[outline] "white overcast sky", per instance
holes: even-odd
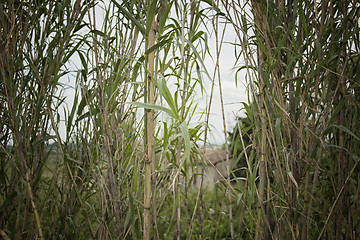
[[[229,131],[235,126],[235,115],[240,116],[239,110],[243,107],[241,102],[247,102],[246,84],[245,81],[244,71],[237,75],[237,84],[236,86],[235,76],[236,68],[234,71],[235,55],[234,46],[226,42],[234,42],[236,38],[236,35],[231,25],[227,25],[225,33],[224,42],[222,46],[219,61],[220,65],[220,75],[222,87],[226,125],[227,131]],[[219,89],[218,79],[216,76],[215,85],[209,123],[212,127],[208,139],[208,143],[219,145],[225,142],[222,116]],[[205,91],[203,96],[199,90],[195,99],[198,103],[198,113],[203,112],[209,102],[211,86],[211,81],[204,76],[204,85]],[[216,54],[215,35],[213,32],[208,34],[209,48],[214,59],[213,60],[208,56],[204,62],[211,76],[213,76]],[[67,98],[65,103],[70,111],[71,109],[75,92],[73,88],[75,80],[75,76],[69,76],[67,84],[70,86],[65,92]],[[97,9],[96,19],[98,28],[100,29],[105,15],[100,13],[100,8]],[[60,134],[62,138],[65,137],[65,129],[64,124],[61,124],[60,129]],[[79,57],[74,57],[72,61],[75,66],[81,66],[80,62],[77,58]],[[224,25],[220,23],[219,30],[219,34],[221,33]]]
[[[234,71],[235,55],[234,46],[227,42],[234,42],[236,36],[231,26],[230,25],[226,27],[224,39],[219,58],[220,76],[224,106],[225,119],[227,131],[229,131],[235,126],[235,115],[240,116],[239,110],[243,107],[241,102],[247,102],[245,78],[243,74],[245,71],[237,75],[237,84],[236,86],[235,76],[236,68]],[[214,93],[210,114],[210,125],[213,126],[209,139],[210,143],[221,144],[225,142],[224,135],[223,122],[220,97],[220,92],[217,75],[216,74]],[[216,49],[215,40],[215,35],[211,34],[209,37],[209,47],[214,58],[214,62],[209,58],[204,62],[209,71],[213,73]],[[202,108],[209,102],[211,85],[210,80],[205,82],[206,95],[203,97],[199,96],[199,107]],[[222,25],[218,31],[222,31]]]

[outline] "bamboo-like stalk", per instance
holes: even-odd
[[[17,152],[20,159],[21,165],[22,165],[23,177],[26,183],[26,186],[31,206],[34,213],[36,224],[39,239],[43,240],[45,239],[43,233],[41,221],[39,216],[38,209],[37,209],[34,197],[33,189],[31,185],[28,168],[26,162],[24,151],[22,144],[20,135],[18,131],[19,130],[17,130],[16,143],[18,147],[17,148]],[[15,127],[15,129],[18,129],[18,128]]]
[[[226,160],[226,169],[227,179],[226,179],[228,186],[230,186],[231,168],[232,163],[230,162],[229,153],[229,149],[227,139],[228,139],[226,125],[225,112],[224,108],[223,93],[221,80],[220,67],[220,63],[219,63],[221,48],[226,27],[226,24],[223,30],[223,34],[221,36],[222,38],[219,44],[218,26],[219,28],[218,17],[217,15],[216,17],[214,29],[215,30],[216,48],[216,55],[215,72],[217,72],[217,74],[219,89],[220,101],[222,116],[223,129],[225,142]],[[234,239],[233,213],[232,204],[232,199],[231,192],[232,191],[228,190],[228,199],[229,217],[230,225],[229,223],[230,233],[231,239]]]
[[[188,71],[187,67],[188,61],[185,62],[184,49],[185,51],[185,20],[187,11],[186,4],[183,10],[181,29],[181,63],[183,67],[184,74],[183,85],[183,91],[181,95],[181,102],[180,119],[181,123],[184,119],[185,106],[186,102],[185,103],[187,84],[187,71]],[[181,199],[181,184],[180,186],[181,178],[179,173],[175,178],[173,193],[174,191],[174,196],[176,207],[175,212],[175,216],[176,222],[173,233],[173,239],[180,240],[181,234],[181,205],[180,207]],[[177,138],[176,161],[177,165],[181,168],[181,162],[182,138],[180,134]]]
[[[300,162],[298,158],[298,136],[296,128],[296,119],[295,121],[296,108],[294,86],[294,71],[292,67],[289,71],[289,105],[290,125],[291,123],[290,130],[290,137],[291,135],[290,141],[292,150],[291,163],[291,167],[292,175],[297,183],[299,181],[299,173],[298,167],[300,166]],[[295,212],[298,206],[298,198],[297,196],[299,191],[298,186],[292,185],[291,187],[292,191],[291,195],[292,197],[291,202],[293,220],[292,221],[293,226],[298,226],[299,222],[299,218],[295,219]],[[288,15],[287,18],[287,28],[290,29],[293,23],[293,1],[291,0],[287,4]],[[291,65],[292,55],[289,50],[287,53],[287,65]],[[290,46],[289,39],[287,46]],[[298,233],[295,234],[298,235]]]
[[[266,166],[265,168],[266,160],[266,153],[265,155],[266,149],[266,123],[264,117],[265,119],[264,104],[265,104],[263,98],[260,102],[260,104],[264,105],[260,108],[262,108],[261,123],[261,154],[260,159],[258,164],[259,172],[259,182],[258,191],[259,205],[257,222],[257,226],[256,235],[255,239],[262,239],[261,228],[259,227],[263,225],[261,221],[262,217],[261,208],[263,208],[263,206],[265,199],[266,174]]]
[[[266,134],[267,128],[265,119],[266,115],[265,109],[266,107],[266,102],[264,96],[265,94],[263,90],[265,86],[264,80],[262,74],[262,65],[264,60],[264,56],[261,49],[258,47],[257,51],[258,55],[258,77],[260,86],[259,97],[257,102],[261,106],[258,106],[260,114],[261,127],[260,128],[261,134],[260,141],[259,146],[260,144],[260,156],[258,165],[259,173],[259,182],[258,191],[259,207],[257,213],[257,221],[256,225],[257,227],[256,232],[255,239],[262,239],[262,231],[261,226],[264,226],[262,219],[262,214],[261,209],[263,208],[265,200],[266,173],[266,159],[267,145]],[[255,23],[260,29],[262,19],[259,15],[255,17]],[[255,5],[256,7],[260,7]]]
[[[212,105],[214,90],[215,86],[215,82],[214,77],[211,83],[211,88],[210,92],[209,101],[206,111],[206,117],[204,131],[204,142],[202,148],[202,152],[204,153],[201,157],[203,162],[207,162],[205,160],[205,154],[207,146],[207,141],[209,126],[210,113]],[[203,189],[204,175],[205,173],[204,168],[201,168],[201,172],[199,174],[201,175],[200,179],[199,194],[199,231],[198,236],[200,240],[202,239],[203,235]],[[214,75],[215,77],[215,73],[214,71]]]
[[[339,129],[338,140],[339,149],[337,156],[338,165],[337,190],[337,194],[340,195],[336,205],[335,212],[335,238],[340,240],[343,226],[343,219],[344,211],[347,207],[347,200],[344,201],[343,195],[347,196],[347,190],[345,182],[345,177],[346,171],[348,167],[348,161],[344,149],[346,149],[345,142],[345,134],[343,130]],[[338,98],[335,100],[337,104],[346,96],[346,74],[345,70],[346,68],[348,55],[347,52],[347,47],[345,43],[340,45],[342,55],[344,59],[343,66],[338,66],[338,71],[341,71],[340,80],[340,89]],[[345,108],[341,108],[338,117],[338,121],[341,126],[345,126]],[[345,4],[343,6],[342,13],[345,20],[348,16],[347,11]],[[348,29],[348,25],[347,23],[342,34],[344,39],[347,34]],[[340,194],[343,189],[344,193]]]
[[[1,126],[2,150],[7,151],[7,143],[3,143],[4,129],[12,129],[12,138],[15,154],[13,158],[20,162],[16,169],[6,170],[1,176],[11,174],[12,178],[17,176],[17,171],[22,175],[25,182],[24,194],[18,193],[28,200],[24,207],[19,198],[14,207],[9,207],[9,214],[16,208],[23,215],[21,227],[19,225],[20,215],[16,214],[16,224],[11,224],[11,218],[5,215],[6,221],[1,223],[13,225],[17,228],[11,235],[23,238],[36,238],[44,239],[46,234],[42,225],[42,210],[39,212],[43,205],[43,193],[38,184],[42,184],[41,174],[48,158],[46,146],[46,139],[49,135],[51,120],[48,113],[53,111],[51,104],[56,101],[55,89],[58,82],[58,75],[64,74],[60,69],[67,54],[71,51],[71,35],[79,16],[80,0],[71,5],[67,5],[68,11],[68,21],[60,22],[57,14],[54,10],[54,3],[45,1],[41,3],[41,11],[33,1],[27,2],[19,2],[7,1],[1,13],[2,17],[0,34],[1,50],[0,70],[1,76],[1,111],[2,121]],[[47,45],[54,36],[53,22],[56,22],[65,29],[61,39],[55,39],[57,45]],[[29,209],[33,210],[36,227],[32,227],[37,233],[32,231],[28,224],[31,219],[28,214]],[[10,194],[16,187],[19,191],[23,188],[18,184],[22,182],[10,180]],[[7,111],[3,108],[5,103]],[[39,23],[42,18],[42,24]]]
[[[2,102],[6,102],[8,109],[8,123],[14,131],[14,136],[13,137],[15,148],[15,153],[20,163],[20,172],[25,182],[26,190],[26,194],[29,199],[31,208],[34,213],[37,234],[40,239],[44,239],[43,230],[34,196],[34,192],[31,181],[32,181],[27,164],[26,153],[28,152],[24,148],[24,138],[20,132],[19,120],[20,116],[17,116],[15,99],[17,89],[14,89],[12,83],[8,80],[16,82],[17,79],[12,78],[17,76],[12,76],[14,69],[13,63],[10,62],[13,57],[19,54],[17,49],[23,50],[27,33],[26,31],[29,29],[29,23],[30,13],[26,16],[22,16],[14,2],[8,5],[8,15],[7,15],[9,23],[14,26],[16,24],[15,21],[19,21],[19,24],[21,24],[20,33],[14,32],[13,28],[1,29],[5,36],[2,39],[1,48],[10,48],[6,51],[1,49],[0,71],[1,77]],[[20,9],[22,9],[22,4],[20,4]],[[20,14],[19,17],[15,15]]]
[[[185,44],[186,46],[185,37],[185,30],[187,22],[186,20],[187,18],[188,8],[186,3],[183,10],[181,29],[181,47],[180,51],[181,55],[181,64],[183,71],[183,85],[182,89],[181,100],[180,121],[183,122],[186,108],[186,100],[188,93],[188,82],[190,81],[189,77],[189,64],[191,57],[190,53],[185,54]],[[182,189],[180,183],[182,179],[179,174],[175,183],[174,187],[175,191],[174,198],[178,199],[176,211],[176,226],[174,229],[174,239],[180,239],[181,235],[181,222],[180,207],[181,199],[180,201],[181,193]],[[196,4],[195,2],[190,2],[190,20],[188,30],[189,30],[188,34],[188,38],[191,39],[194,34],[193,24],[194,20]],[[180,167],[181,165],[182,139],[181,135],[177,139],[177,148],[176,157],[177,163]]]
[[[99,102],[100,114],[101,126],[103,133],[103,138],[106,157],[107,166],[107,170],[108,184],[111,195],[110,199],[111,199],[113,205],[118,231],[119,237],[122,238],[124,233],[124,228],[121,217],[120,212],[120,207],[118,197],[117,186],[111,150],[111,146],[110,139],[112,139],[111,132],[109,131],[107,123],[109,122],[109,109],[106,99],[104,91],[105,87],[105,81],[101,72],[100,69],[97,69],[95,77],[98,86]],[[96,33],[95,35],[96,27],[96,14],[95,7],[92,7],[93,12],[92,13],[93,20],[90,24],[92,26],[93,34],[93,45],[95,65],[98,66],[100,65],[100,56],[98,46],[98,41]],[[91,19],[90,10],[89,8],[89,19]]]
[[[150,240],[151,228],[151,188],[151,181],[152,169],[151,164],[154,164],[155,160],[155,128],[154,109],[149,109],[151,110],[146,110],[146,140],[145,145],[146,149],[145,156],[145,166],[144,207],[144,230],[143,240]],[[147,103],[151,104],[155,104],[155,97],[154,70],[155,54],[153,50],[148,56],[148,75],[146,80],[147,82]],[[157,28],[154,15],[148,37],[148,44],[147,48],[150,49],[155,44],[156,32]]]
[[[332,178],[332,184],[326,185],[332,189],[342,189],[345,173],[349,174],[349,169],[344,169],[348,160],[341,160],[349,146],[346,143],[345,136],[340,127],[326,137],[340,149],[333,151],[328,155],[326,148],[315,152],[312,147],[318,143],[320,148],[324,148],[322,134],[328,131],[327,124],[334,121],[341,126],[351,127],[342,118],[346,108],[338,108],[331,117],[332,107],[341,104],[345,104],[344,96],[349,94],[342,82],[345,75],[344,69],[350,54],[343,50],[342,40],[349,36],[346,31],[347,21],[342,17],[354,12],[344,5],[330,4],[325,0],[320,3],[300,1],[295,3],[299,6],[292,6],[292,0],[286,6],[282,3],[276,11],[271,11],[275,1],[261,1],[260,4],[265,11],[261,12],[257,1],[251,7],[256,16],[262,16],[260,22],[255,29],[257,34],[258,46],[264,51],[263,68],[266,76],[264,85],[257,82],[259,89],[253,93],[264,97],[266,101],[260,101],[264,106],[269,108],[270,114],[265,115],[258,111],[258,115],[264,115],[268,124],[268,132],[266,136],[269,146],[267,153],[269,164],[274,160],[279,170],[279,175],[274,177],[282,181],[284,197],[291,193],[291,197],[287,199],[285,207],[292,210],[285,214],[287,227],[278,222],[276,227],[286,230],[281,232],[280,236],[284,236],[288,233],[297,238],[307,239],[316,233],[306,230],[317,224],[311,221],[314,204],[318,205],[313,200],[316,193],[315,188],[319,189],[319,175],[324,177],[318,166],[331,159],[325,160],[325,156],[330,156],[343,162],[335,168],[331,168],[337,179],[337,184]],[[342,209],[345,204],[339,195],[338,203],[340,207],[335,210],[333,221],[334,227],[326,229],[326,235],[330,238],[334,229],[338,238],[349,234],[339,227],[346,214]],[[315,74],[312,65],[313,61],[323,64],[329,64],[324,74]],[[340,18],[343,24],[340,31],[326,31],[325,28],[332,29]],[[276,189],[275,185],[267,184],[272,189],[267,191],[270,199]],[[275,30],[283,27],[287,37],[281,37]],[[309,41],[319,44],[315,51],[308,47]],[[326,61],[335,56],[342,56],[343,60]],[[286,59],[284,69],[273,62],[283,63]],[[312,77],[316,78],[314,84],[310,84]],[[279,176],[285,171],[284,180]],[[278,125],[272,126],[275,119]],[[323,105],[327,110],[321,112]],[[285,164],[286,168],[282,169],[281,164]],[[318,27],[318,22],[321,30],[317,33]],[[284,51],[277,51],[285,46]],[[316,13],[321,9],[321,15]],[[348,195],[344,189],[343,195]],[[332,17],[326,18],[327,13]],[[286,146],[290,147],[285,153]],[[305,27],[307,22],[312,23]],[[280,79],[286,77],[285,81]],[[275,213],[279,210],[273,209]],[[304,7],[308,9],[303,11]]]
[[[20,126],[19,128],[18,123],[16,120],[17,116],[15,114],[16,110],[14,105],[15,105],[12,93],[7,91],[6,88],[5,94],[9,108],[10,119],[11,123],[9,123],[13,126],[14,132],[14,143],[16,147],[16,154],[19,159],[20,164],[21,168],[21,173],[26,185],[26,191],[29,198],[30,204],[35,216],[36,229],[38,234],[39,239],[44,239],[43,230],[41,222],[39,213],[36,204],[34,196],[34,191],[31,183],[31,179],[29,174],[29,170],[27,164],[26,156],[26,152],[23,145],[23,138],[19,132]],[[5,81],[7,71],[9,66],[6,66],[2,61],[1,68],[1,74],[4,81]],[[7,86],[6,82],[2,83],[7,87],[11,86]]]

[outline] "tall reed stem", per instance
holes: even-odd
[[[146,110],[146,140],[145,144],[146,148],[145,157],[145,179],[144,202],[144,236],[143,240],[149,240],[151,232],[151,183],[152,169],[151,165],[155,163],[155,126],[154,111],[155,110],[151,109]],[[154,85],[155,77],[154,72],[155,54],[153,50],[148,56],[148,72],[146,82],[147,80],[147,104],[155,104],[155,83]],[[148,37],[148,44],[147,48],[150,49],[155,44],[156,30],[157,29],[154,15]]]

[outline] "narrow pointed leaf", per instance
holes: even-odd
[[[171,110],[162,106],[152,104],[137,102],[129,102],[126,104],[131,104],[137,106],[147,109],[157,110],[162,111],[168,114],[170,117],[175,118],[176,118],[173,114]]]

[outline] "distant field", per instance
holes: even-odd
[[[56,166],[60,157],[61,157],[59,153],[57,151],[51,150],[51,151],[44,167],[43,174],[42,172],[42,177],[51,179],[56,172]]]

